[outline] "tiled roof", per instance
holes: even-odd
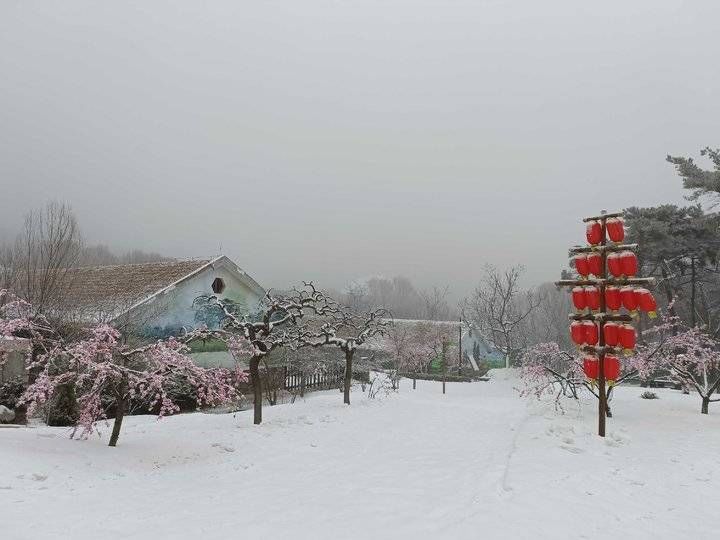
[[[112,318],[152,295],[205,266],[211,262],[210,260],[184,260],[125,265],[82,267],[68,271],[63,281],[62,290],[63,303],[66,307],[83,312],[92,312],[98,315],[104,314],[106,319]]]

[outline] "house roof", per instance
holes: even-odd
[[[63,294],[65,307],[81,312],[92,312],[94,318],[100,317],[106,320],[112,320],[141,304],[163,291],[191,277],[207,267],[217,264],[226,264],[241,274],[250,287],[259,292],[264,292],[261,286],[225,256],[212,259],[182,260],[123,265],[84,267],[69,270],[64,279]]]
[[[208,264],[210,260],[187,260],[185,261],[170,261],[136,264],[87,267],[82,267],[69,270],[63,280],[62,290],[63,304],[72,309],[91,309],[110,315],[125,311],[162,289],[197,271]]]

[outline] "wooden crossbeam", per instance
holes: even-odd
[[[621,211],[622,212],[608,213],[602,213],[601,215],[597,216],[587,217],[583,219],[583,222],[595,221],[599,221],[605,219],[616,217],[622,217],[625,213]]]
[[[653,285],[655,284],[655,278],[650,277],[646,278],[605,278],[560,280],[555,282],[554,284],[559,287],[566,286],[577,286],[610,285],[618,286],[629,285],[638,285],[642,284]]]
[[[569,255],[572,255],[580,253],[603,252],[611,252],[620,251],[633,250],[638,248],[638,244],[635,243],[631,244],[611,244],[592,246],[577,246],[569,248]]]
[[[628,314],[617,314],[601,312],[601,313],[586,314],[572,313],[567,316],[571,320],[578,320],[601,321],[614,321],[631,322],[634,320],[632,316]]]

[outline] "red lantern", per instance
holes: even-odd
[[[606,345],[612,347],[617,346],[619,339],[619,325],[613,322],[609,322],[604,325],[603,330]]]
[[[607,257],[607,264],[609,272],[615,277],[619,277],[623,274],[623,270],[620,258],[620,254],[616,253],[610,253]]]
[[[598,359],[592,356],[588,356],[583,359],[583,371],[587,378],[593,380],[597,380],[599,373],[599,366]]]
[[[585,344],[585,329],[583,323],[579,321],[575,321],[571,323],[570,328],[571,338],[574,343],[579,346]]]
[[[623,305],[628,311],[633,312],[637,309],[637,298],[634,290],[631,286],[627,286],[620,289],[620,293]]]
[[[622,274],[628,277],[632,277],[636,275],[638,270],[638,263],[636,255],[630,251],[624,251],[619,254]]]
[[[617,356],[611,355],[606,355],[604,358],[603,367],[605,378],[611,385],[619,378],[621,369],[620,362]]]
[[[582,312],[587,308],[587,301],[585,291],[585,289],[581,287],[574,287],[571,292],[573,304],[577,311]]]
[[[595,322],[589,321],[585,321],[582,323],[584,330],[584,335],[585,343],[589,345],[596,345],[598,342],[598,328]]]
[[[587,276],[590,272],[588,264],[588,259],[587,255],[583,254],[579,254],[574,257],[575,268],[579,275],[584,277]]]
[[[602,275],[603,271],[602,258],[600,253],[591,253],[587,255],[587,262],[589,273],[599,277]]]
[[[625,236],[624,225],[622,220],[617,218],[609,218],[606,222],[606,229],[609,239],[613,242],[622,242]]]
[[[641,310],[647,312],[650,318],[656,318],[657,304],[651,292],[644,288],[639,288],[635,290],[635,293],[637,304]]]
[[[589,221],[586,227],[586,237],[589,244],[594,245],[600,244],[602,240],[603,236],[601,224],[597,221]]]
[[[605,290],[605,299],[607,308],[613,311],[616,311],[620,309],[622,305],[621,296],[619,287],[611,286],[607,286]]]
[[[587,307],[592,311],[598,311],[600,308],[600,293],[598,288],[594,286],[585,287],[585,296]]]
[[[624,324],[619,326],[619,341],[621,345],[627,354],[635,348],[636,340],[636,333],[634,327],[628,324]]]

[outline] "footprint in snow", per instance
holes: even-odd
[[[48,477],[48,476],[43,474],[37,473],[33,473],[32,476],[32,480],[41,482],[46,480]]]
[[[615,434],[611,434],[609,437],[605,438],[605,443],[607,446],[616,447],[622,446],[624,444],[625,440],[624,438]]]
[[[576,454],[580,454],[584,452],[582,449],[572,446],[564,445],[562,445],[559,447],[571,453]]]
[[[235,452],[235,448],[230,446],[223,445],[220,443],[212,443],[212,447],[218,448],[226,452],[230,453]]]

